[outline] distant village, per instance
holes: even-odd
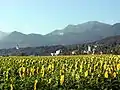
[[[93,55],[98,54],[100,55],[105,54],[120,54],[120,51],[118,47],[116,46],[112,47],[114,46],[107,45],[91,44],[83,44],[77,45],[79,44],[71,45],[65,45],[67,46],[63,45],[49,46],[34,47],[30,47],[22,48],[17,44],[15,48],[5,49],[0,49],[0,56],[52,56],[67,55],[82,55],[89,54]]]

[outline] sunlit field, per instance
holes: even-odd
[[[49,89],[56,90],[71,90],[69,89],[78,90],[94,90],[98,89],[105,90],[116,90],[120,89],[120,71],[119,73],[120,67],[120,56],[118,55],[82,55],[78,56],[51,56],[41,57],[35,56],[37,57],[32,56],[20,57],[0,57],[0,90],[47,90],[51,90]]]

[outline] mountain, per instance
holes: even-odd
[[[12,32],[8,35],[2,39],[2,41],[7,42],[19,42],[25,38],[26,38],[26,35],[20,32],[15,31],[13,32]]]
[[[11,34],[5,34],[0,32],[0,37],[3,37],[0,40],[0,48],[12,48],[16,46],[16,44],[18,44],[22,47],[32,47],[48,45],[56,45],[60,44],[60,45],[77,44],[89,42],[92,42],[103,39],[107,37],[113,36],[120,35],[120,23],[117,23],[113,25],[111,25],[96,21],[90,21],[88,22],[76,25],[68,25],[64,28],[61,30],[56,30],[45,35],[37,34],[24,34],[20,32],[15,31],[10,33]]]
[[[0,43],[0,48],[11,48],[16,47],[14,46],[18,44],[22,47],[27,47],[34,46],[32,47],[37,46],[44,45],[40,42],[43,42],[44,39],[42,35],[38,34],[24,34],[20,32],[15,31],[13,32],[12,32],[1,40],[0,42],[1,44]]]
[[[60,44],[62,43],[67,44],[74,44],[78,43],[89,42],[102,39],[109,36],[113,36],[113,30],[111,26],[113,26],[108,24],[107,24],[96,21],[90,21],[82,24],[74,25],[69,25],[63,29],[61,30],[56,30],[46,35],[47,37],[52,39],[52,41]]]
[[[90,21],[82,24],[74,25],[69,25],[63,29],[61,30],[56,30],[48,34],[49,35],[60,35],[60,33],[65,33],[63,34],[70,33],[80,33],[88,31],[93,31],[91,32],[95,31],[93,32],[98,32],[102,31],[100,30],[105,31],[111,28],[111,25],[103,23],[96,21]],[[102,34],[103,34],[103,33],[102,32]]]

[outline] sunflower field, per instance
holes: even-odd
[[[44,57],[36,56],[27,56],[21,57],[23,56],[4,57],[0,57],[0,90],[97,90],[95,89],[102,90],[119,90],[120,88],[120,56],[118,55],[81,55],[79,56],[48,56]]]

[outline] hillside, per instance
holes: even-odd
[[[120,35],[115,35],[117,36],[113,36],[105,38],[101,40],[95,41],[99,44],[108,44],[106,45],[115,44],[120,44]]]

